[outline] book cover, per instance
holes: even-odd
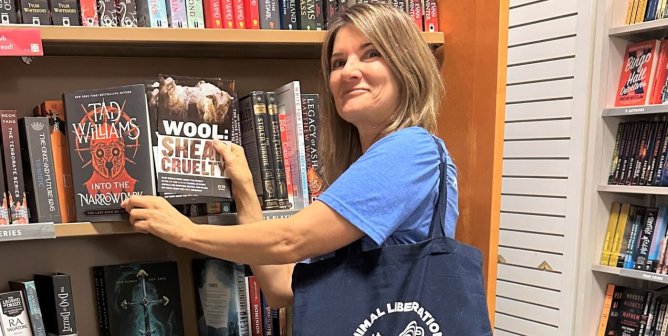
[[[136,0],[137,14],[137,23],[139,27],[144,27],[167,28],[169,27],[167,16],[167,10],[165,0]]]
[[[605,236],[603,250],[601,256],[600,264],[607,266],[611,256],[612,252],[612,248],[614,236],[621,210],[621,204],[617,202],[613,202],[610,213],[609,220]]]
[[[21,153],[23,160],[26,164],[23,169],[28,203],[31,222],[40,223],[49,222],[62,223],[60,211],[59,198],[54,169],[49,121],[47,117],[24,117],[19,120],[19,127],[21,143]]]
[[[205,24],[206,28],[223,28],[223,22],[221,6],[221,0],[203,0],[204,8],[204,14]]]
[[[97,11],[97,0],[79,0],[79,7],[81,18],[81,22],[82,26],[99,26],[99,19]]]
[[[0,293],[0,323],[3,335],[6,336],[31,336],[33,335],[27,310],[24,298],[21,291],[12,291],[10,292]]]
[[[8,199],[10,219],[10,223],[15,224],[26,224],[29,220],[29,208],[31,205],[27,203],[27,198],[25,192],[23,166],[20,151],[19,130],[16,110],[0,111],[0,131],[2,134],[2,153],[5,165],[5,181],[8,191]]]
[[[50,0],[49,2],[51,14],[51,18],[53,25],[70,26],[81,26],[80,15],[77,0]]]
[[[49,8],[47,0],[17,0],[17,5],[18,3],[20,8],[21,23],[25,24],[38,25],[50,25],[51,23],[49,12]]]
[[[116,13],[117,17],[118,25],[122,27],[138,27],[137,11],[136,0],[116,0]]]
[[[63,336],[76,336],[77,332],[73,294],[69,275],[62,273],[55,273],[51,274],[34,274],[34,281],[37,292],[37,296],[44,321],[45,328],[48,335]]]
[[[25,299],[27,308],[29,315],[31,328],[32,330],[33,336],[46,336],[46,333],[43,319],[37,295],[35,284],[33,280],[26,280],[22,281],[17,280],[13,281],[9,281],[9,286],[11,290],[19,290],[22,292]]]
[[[320,159],[318,147],[320,127],[320,107],[318,94],[302,94],[302,108],[304,131],[305,152],[307,159],[307,176],[309,195],[311,204],[324,190],[325,184],[320,172]]]
[[[93,268],[96,287],[96,293],[101,333],[105,335],[116,336],[141,335],[184,336],[178,269],[176,262],[167,261],[165,262],[147,262],[115,265],[97,266]]]
[[[644,42],[632,44],[627,46],[615,100],[615,106],[644,105],[648,103],[652,88],[651,84],[658,61],[657,56],[660,45],[660,40],[650,40]]]
[[[18,23],[19,17],[17,17],[17,11],[16,4],[14,0],[0,0],[0,24],[13,24]]]
[[[168,18],[169,26],[173,28],[188,28],[188,20],[186,12],[186,5],[185,0],[167,0],[167,14]]]
[[[244,0],[245,14],[245,25],[246,29],[260,29],[260,11],[259,2],[263,2],[266,0]]]
[[[237,283],[240,277],[242,282],[244,278],[243,266],[226,261],[212,258],[193,260],[193,270],[196,306],[198,319],[199,336],[239,336],[248,334],[248,322],[246,314],[241,314],[241,306],[240,302],[241,296]]]
[[[145,89],[143,85],[126,86],[68,92],[64,93],[64,98],[68,131],[68,139],[72,171],[78,172],[73,177],[75,205],[78,221],[113,221],[126,220],[128,216],[127,212],[119,206],[121,202],[132,195],[155,195],[152,155],[150,144],[150,134]]]
[[[213,199],[231,198],[230,181],[224,173],[224,163],[221,156],[213,147],[213,139],[229,143],[234,138],[233,121],[237,113],[235,101],[235,81],[218,78],[202,78],[161,75],[159,79],[159,88],[156,102],[158,114],[158,133],[156,147],[156,168],[159,193],[201,196],[202,204]]]
[[[259,0],[259,21],[260,19],[259,27],[262,29],[281,29],[279,8],[277,6],[279,0]]]
[[[278,112],[278,105],[276,96],[274,92],[266,92],[267,114],[269,118],[269,123],[268,134],[270,141],[270,146],[274,169],[275,179],[276,197],[278,201],[278,205],[280,209],[288,209],[292,208],[288,196],[285,165],[281,139],[280,122]]]
[[[66,122],[64,108],[62,100],[50,100],[42,103],[35,110],[35,115],[47,117],[49,121],[49,127],[51,138],[52,154],[58,192],[60,211],[62,223],[68,223],[76,221],[76,214],[74,206],[74,200],[70,156],[67,141]]]
[[[117,8],[115,0],[98,0],[98,11],[100,26],[105,27],[118,27],[119,25],[118,21]]]
[[[203,8],[203,0],[185,0],[186,8],[187,22],[188,28],[203,29],[205,28],[205,22]]]

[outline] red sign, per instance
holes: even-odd
[[[43,52],[41,34],[40,30],[36,29],[0,29],[0,56],[43,56]]]

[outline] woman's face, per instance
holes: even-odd
[[[361,133],[373,130],[380,131],[389,122],[389,118],[397,109],[399,98],[399,86],[390,69],[388,64],[375,47],[359,30],[350,25],[345,25],[338,31],[334,41],[330,65],[331,63],[329,86],[338,113],[340,117],[358,128]]]

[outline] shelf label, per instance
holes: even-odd
[[[640,106],[638,107],[626,108],[624,111],[624,113],[628,114],[639,113],[643,113],[645,112],[645,108],[644,106]]]
[[[661,275],[657,274],[646,273],[642,273],[642,278],[648,280],[654,281],[665,282],[665,277]]]
[[[32,223],[30,224],[13,224],[0,226],[0,242],[7,241],[27,240],[42,239],[55,239],[55,225],[52,223]]]
[[[0,56],[43,56],[43,52],[41,34],[40,30],[36,29],[0,29]]]

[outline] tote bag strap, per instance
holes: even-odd
[[[447,172],[446,163],[444,156],[444,151],[436,137],[432,135],[432,138],[438,150],[439,158],[439,169],[440,173],[439,177],[438,194],[437,200],[433,211],[433,215],[430,228],[429,235],[428,234],[429,239],[436,238],[445,237],[444,227],[445,215],[447,204],[447,188],[444,187],[447,179],[446,172]]]

